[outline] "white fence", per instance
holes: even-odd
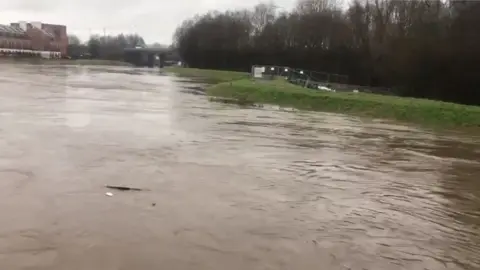
[[[38,51],[32,50],[16,49],[4,48],[0,48],[0,54],[5,54],[9,55],[14,54],[36,55],[46,59],[57,58],[61,58],[61,52],[51,51]]]

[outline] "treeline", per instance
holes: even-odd
[[[461,103],[480,105],[480,33],[477,29],[480,24],[480,2],[475,1],[419,0],[363,0],[349,1],[347,6],[332,0],[300,0],[293,11],[287,12],[272,3],[260,3],[251,10],[214,11],[186,20],[178,27],[174,36],[174,43],[184,61],[191,67],[248,71],[253,64],[287,66],[346,75],[350,84],[390,87],[393,91],[400,95],[436,99]]]
[[[69,36],[68,55],[73,58],[89,58],[94,59],[117,60],[122,60],[124,55],[124,48],[134,48],[138,46],[145,47],[146,45],[144,39],[137,34],[120,34],[115,36],[107,35],[104,36],[96,35],[91,36],[87,42],[82,43],[79,38],[73,35]]]

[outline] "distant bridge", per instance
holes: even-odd
[[[133,64],[137,66],[157,67],[162,67],[165,65],[165,61],[168,54],[172,52],[172,49],[166,48],[128,48],[124,50],[124,60],[129,63]]]

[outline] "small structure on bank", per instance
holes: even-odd
[[[323,91],[334,92],[340,91],[341,92],[352,92],[356,93],[361,92],[375,92],[380,93],[380,90],[369,87],[348,84],[349,78],[345,75],[323,72],[288,67],[284,66],[254,65],[251,69],[251,77],[255,79],[266,80],[272,80],[280,78],[283,78],[292,84],[298,85],[302,87]]]
[[[251,77],[255,79],[268,80],[272,80],[280,78],[283,78],[290,83],[303,87],[321,91],[336,92],[351,92],[355,93],[364,92],[386,95],[393,95],[391,89],[387,88],[355,85],[349,84],[349,77],[345,75],[308,70],[283,66],[255,65],[251,67]]]

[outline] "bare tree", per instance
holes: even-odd
[[[270,3],[261,3],[255,6],[251,14],[251,21],[253,28],[253,35],[257,35],[262,32],[267,25],[271,23],[275,20],[276,11],[276,7],[273,2],[268,2]]]
[[[80,45],[81,43],[81,41],[78,36],[72,34],[68,36],[68,44],[71,45]]]
[[[118,60],[123,58],[124,50],[126,48],[145,47],[146,45],[143,38],[137,34],[118,34],[120,35],[112,36],[109,35],[105,36],[95,35],[91,36],[87,43],[89,53],[95,58],[101,58],[105,59]]]
[[[297,12],[305,14],[306,13],[313,13],[322,12],[327,10],[331,10],[339,8],[342,5],[343,1],[341,0],[298,0],[297,4],[296,9]]]

